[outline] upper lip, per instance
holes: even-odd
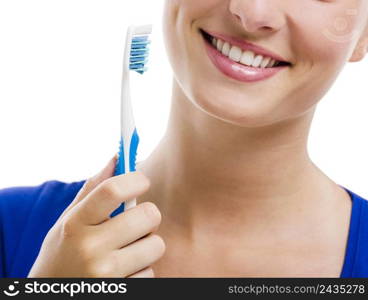
[[[270,51],[264,48],[246,41],[242,39],[240,39],[236,37],[230,36],[220,33],[210,31],[206,31],[202,29],[200,29],[204,32],[218,39],[220,39],[231,44],[231,45],[236,46],[240,48],[245,51],[249,50],[254,52],[254,53],[263,55],[264,56],[269,57],[276,60],[277,61],[291,63],[281,56]]]

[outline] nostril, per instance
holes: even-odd
[[[269,26],[264,26],[261,28],[265,31],[273,31],[273,28]]]
[[[241,22],[241,17],[239,15],[235,14],[234,15],[237,20],[237,21]]]

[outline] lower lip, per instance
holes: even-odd
[[[206,49],[209,56],[214,65],[224,74],[236,80],[243,82],[255,82],[265,80],[275,75],[289,66],[281,66],[269,68],[258,68],[246,66],[231,60],[225,56],[216,49],[205,40]]]

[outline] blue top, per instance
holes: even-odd
[[[39,186],[31,187],[17,187],[0,190],[0,277],[6,277],[19,278],[27,276],[38,254],[40,247],[45,236],[61,214],[72,201],[81,187],[83,186],[84,181],[69,184],[57,181],[49,181]],[[343,267],[340,277],[359,277],[368,278],[368,201],[345,188],[350,195],[353,202],[350,223],[349,234]]]

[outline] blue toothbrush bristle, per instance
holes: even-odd
[[[149,53],[149,49],[148,47],[150,43],[149,37],[150,36],[147,35],[143,36],[137,36],[132,39],[131,51],[130,56],[130,70],[136,71],[136,72],[140,74],[144,74],[147,70],[147,66]]]

